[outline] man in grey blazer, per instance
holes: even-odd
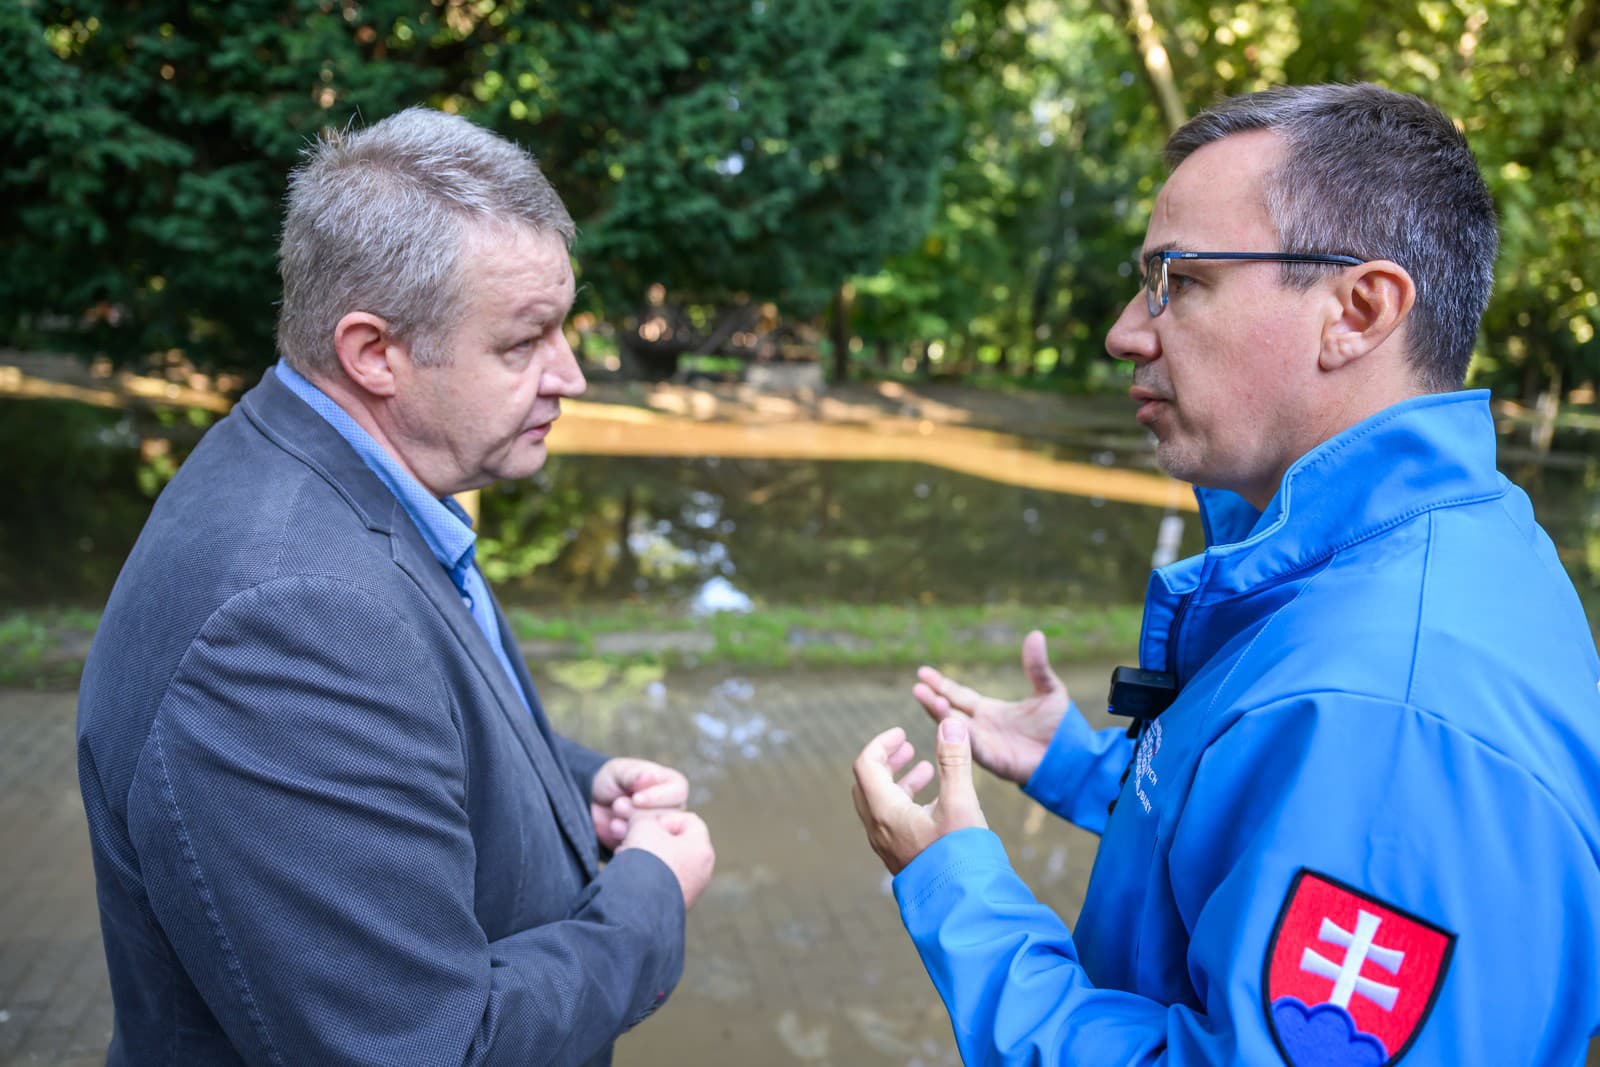
[[[473,561],[473,531],[451,494],[538,471],[561,402],[586,386],[561,328],[574,296],[571,219],[529,155],[454,116],[412,109],[360,132],[326,136],[292,177],[281,254],[280,361],[202,441],[157,502],[112,594],[84,674],[79,705],[79,763],[116,1013],[110,1064],[606,1064],[615,1038],[662,1002],[681,974],[685,912],[708,882],[715,859],[704,822],[684,809],[689,787],[681,773],[641,759],[608,759],[552,732],[505,621]]]

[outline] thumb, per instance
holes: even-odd
[[[1026,635],[1022,644],[1021,655],[1022,666],[1034,689],[1035,693],[1040,695],[1064,687],[1049,664],[1045,637],[1041,631],[1033,630]]]
[[[972,755],[968,727],[965,718],[952,715],[939,723],[936,747],[940,788],[938,803],[941,815],[950,823],[949,829],[986,825],[975,791],[972,775]]]

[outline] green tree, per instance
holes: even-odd
[[[588,301],[605,314],[626,317],[656,282],[682,302],[771,301],[817,310],[844,279],[916,240],[924,228],[948,131],[934,77],[947,0],[667,3],[381,0],[337,5],[313,0],[155,0],[90,12],[77,5],[26,0],[0,13],[0,57],[7,59],[8,160],[0,171],[6,226],[0,329],[21,344],[103,351],[124,359],[177,348],[198,362],[260,364],[270,360],[275,239],[286,172],[307,140],[324,126],[377,119],[411,103],[427,103],[468,114],[535,148],[575,212]]]
[[[276,236],[285,177],[309,136],[356,113],[376,117],[441,89],[464,39],[430,12],[412,20],[411,4],[373,3],[356,10],[302,2],[178,2],[99,5],[97,9],[25,0],[0,7],[0,56],[5,62],[6,147],[0,177],[6,241],[0,254],[0,331],[16,344],[104,353],[123,361],[175,349],[204,364],[262,365],[271,360]]]

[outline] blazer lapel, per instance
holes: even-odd
[[[557,797],[553,797],[560,819],[571,820],[567,834],[576,846],[591,877],[599,872],[598,846],[593,821],[588,809],[589,798],[581,795],[555,741],[554,732],[545,714],[515,637],[493,591],[486,584],[502,643],[516,675],[516,681],[527,695],[532,715],[522,714],[524,720],[531,717],[551,758],[559,768],[560,781],[569,787],[560,791],[563,797],[576,800],[575,804],[562,805]]]
[[[454,584],[425,545],[403,507],[396,498],[391,523],[394,562],[417,583],[466,650],[496,698],[496,702],[523,747],[547,795],[563,833],[591,878],[598,874],[598,855],[592,820],[572,778],[553,747],[547,723],[529,682],[527,690],[533,714],[525,707]],[[497,604],[493,604],[503,641],[512,641]],[[508,656],[518,666],[522,665],[514,642],[507,644]]]
[[[315,468],[347,499],[369,528],[389,535],[393,561],[417,584],[447,623],[485,679],[534,768],[563,832],[591,878],[598,874],[598,847],[587,805],[554,746],[552,734],[497,603],[493,607],[505,646],[534,712],[530,715],[447,574],[430,552],[406,510],[336,430],[281,382],[271,368],[235,408],[274,442]]]

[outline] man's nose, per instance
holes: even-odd
[[[1107,335],[1105,345],[1107,351],[1112,357],[1136,362],[1148,362],[1160,356],[1160,346],[1155,327],[1156,320],[1149,314],[1145,293],[1142,291],[1130,299]]]
[[[540,385],[540,392],[545,395],[573,398],[579,397],[586,391],[587,383],[576,356],[568,340],[564,329],[557,329],[556,356],[544,370]]]

